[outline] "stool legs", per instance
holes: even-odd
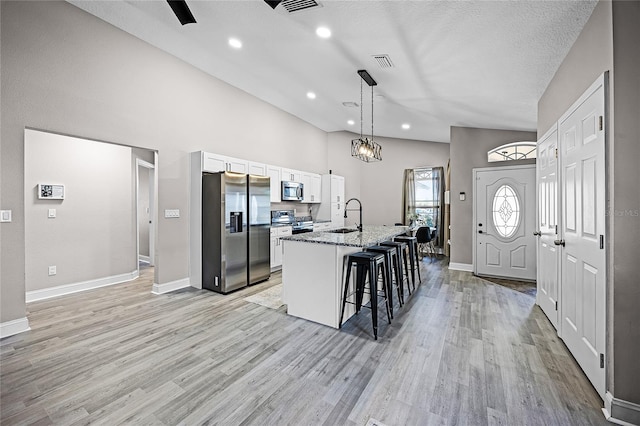
[[[393,258],[393,268],[395,269],[396,283],[398,297],[400,306],[404,305],[404,293],[403,286],[404,278],[402,269],[401,264],[396,251],[396,255]]]
[[[372,322],[374,337],[377,341],[378,321],[378,281],[382,276],[382,286],[380,290],[383,294],[389,323],[391,323],[392,313],[392,308],[389,295],[389,283],[388,279],[389,271],[385,257],[381,254],[377,254],[361,252],[349,256],[347,269],[344,283],[343,298],[339,324],[340,329],[344,319],[344,311],[347,303],[355,305],[356,315],[360,311],[362,307],[367,279],[369,283],[370,297],[370,308],[372,312]],[[355,287],[355,303],[347,300],[350,295],[349,290],[351,271],[354,265],[356,266]]]

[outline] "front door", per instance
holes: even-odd
[[[559,249],[553,242],[557,239],[558,227],[557,217],[558,211],[558,160],[557,127],[555,126],[538,142],[536,167],[537,171],[538,200],[537,221],[537,265],[537,293],[536,302],[547,316],[554,327],[558,330],[558,315],[559,271]]]
[[[606,297],[605,272],[606,259],[605,242],[605,136],[604,123],[605,97],[604,76],[595,83],[558,123],[561,171],[561,239],[557,241],[561,254],[561,283],[560,312],[561,316],[560,335],[600,395],[604,399],[605,389],[605,355]]]
[[[523,280],[536,280],[536,242],[533,234],[535,227],[535,198],[536,178],[534,165],[474,169],[474,198],[475,202],[474,215],[475,247],[474,272],[478,275],[501,277]]]

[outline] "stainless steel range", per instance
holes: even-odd
[[[292,226],[292,233],[297,234],[309,232],[313,232],[313,222],[311,216],[294,217],[294,210],[276,210],[271,212],[271,222],[272,226]]]
[[[302,233],[313,232],[313,221],[311,216],[304,216],[300,217],[295,217],[294,222],[292,229],[292,234],[298,234]]]

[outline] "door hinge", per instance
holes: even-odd
[[[601,353],[600,356],[600,368],[604,368],[604,354]]]
[[[555,225],[555,233],[557,236],[558,232],[558,225]]]
[[[557,160],[558,156],[558,150],[559,149],[555,148],[555,157]]]
[[[604,249],[604,235],[600,235],[600,249]]]
[[[555,309],[557,312],[558,308],[558,303],[559,302],[555,301]]]
[[[602,131],[603,129],[603,116],[599,116],[599,130]]]

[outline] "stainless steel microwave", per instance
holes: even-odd
[[[303,183],[297,182],[286,181],[282,181],[281,200],[284,201],[302,201],[304,192]]]

